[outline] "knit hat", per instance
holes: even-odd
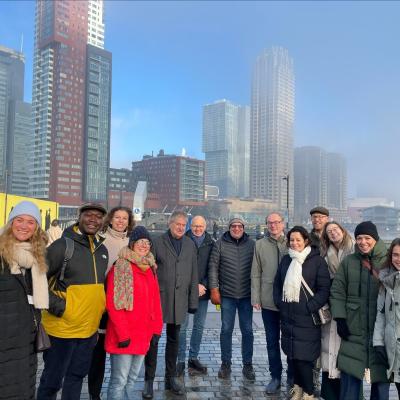
[[[107,210],[106,209],[102,204],[93,202],[89,202],[89,203],[83,203],[79,209],[79,215],[83,214],[81,213],[87,210],[96,210],[102,212],[104,216],[105,215],[107,214]]]
[[[310,215],[312,215],[316,213],[323,214],[321,215],[329,216],[329,210],[327,208],[320,206],[319,206],[312,208],[310,211]]]
[[[370,221],[365,221],[363,222],[362,222],[356,226],[354,234],[354,235],[356,239],[358,235],[368,235],[375,239],[377,242],[379,239],[379,237],[376,225]]]
[[[151,244],[152,242],[152,241],[149,233],[145,227],[143,226],[136,226],[131,233],[129,237],[129,241],[128,245],[130,248],[132,244],[141,239],[146,239],[150,241]]]
[[[239,223],[243,225],[244,227],[245,225],[245,224],[244,220],[240,217],[234,217],[230,219],[229,224],[229,228],[232,224],[237,223]]]
[[[23,215],[28,215],[34,218],[40,227],[41,225],[41,216],[39,208],[33,203],[29,201],[22,201],[16,205],[9,214],[8,221],[9,222],[11,221],[18,216]]]

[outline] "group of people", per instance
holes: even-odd
[[[207,366],[198,358],[209,300],[221,309],[221,364],[217,375],[221,379],[229,379],[231,374],[232,336],[237,313],[242,337],[242,372],[245,379],[254,381],[256,376],[253,366],[253,309],[261,311],[265,331],[271,379],[265,387],[268,394],[278,393],[282,383],[281,348],[287,357],[287,383],[291,400],[313,399],[322,372],[321,397],[326,400],[356,400],[362,397],[362,381],[371,382],[371,399],[389,399],[389,384],[394,381],[400,394],[400,313],[397,309],[400,301],[400,239],[395,239],[387,251],[372,221],[359,223],[354,232],[355,241],[339,223],[329,220],[329,211],[323,207],[316,207],[310,211],[313,230],[309,233],[303,226],[295,226],[284,234],[285,220],[279,212],[271,212],[266,219],[268,234],[255,242],[245,231],[245,221],[239,217],[230,219],[227,231],[217,241],[206,232],[206,220],[201,216],[194,216],[187,231],[188,218],[184,212],[176,211],[170,217],[167,232],[153,238],[143,226],[135,226],[131,209],[117,206],[108,212],[100,203],[89,203],[81,205],[77,222],[63,231],[58,239],[42,230],[40,210],[31,202],[23,201],[14,207],[0,236],[0,399],[55,399],[61,389],[63,399],[79,399],[84,377],[88,376],[90,399],[99,399],[104,378],[106,352],[110,354],[111,372],[107,396],[108,400],[132,398],[136,380],[143,363],[145,367],[143,398],[151,400],[157,364],[158,343],[165,323],[165,389],[182,396],[185,390],[180,379],[187,369],[190,374],[207,374]],[[44,368],[36,395],[37,339],[42,325],[49,336],[51,346],[43,351]],[[332,319],[323,325],[318,317],[319,310],[329,305]],[[193,317],[188,359],[186,364],[186,337],[191,313]]]

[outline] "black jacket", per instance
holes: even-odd
[[[273,294],[275,303],[280,311],[281,321],[281,337],[282,349],[289,359],[294,359],[306,361],[314,361],[320,356],[321,348],[321,327],[314,325],[311,314],[316,312],[328,301],[330,289],[330,278],[327,265],[324,259],[320,257],[317,248],[312,247],[311,252],[307,257],[302,266],[302,273],[303,277],[313,292],[315,297],[311,297],[309,293],[305,294],[306,289],[300,288],[300,300],[298,303],[294,302],[286,302],[282,301],[283,286],[288,269],[292,259],[289,255],[284,256],[280,264],[275,278]]]
[[[14,275],[11,274],[7,265],[3,262],[4,269],[0,264],[0,399],[15,400],[26,400],[35,398],[35,393],[37,362],[37,356],[34,349],[35,331],[36,333],[33,316],[33,308],[28,303],[27,294],[32,294],[31,277],[30,270],[26,270],[25,277],[25,284],[22,274]]]
[[[202,243],[198,248],[196,245],[197,251],[198,279],[199,283],[205,286],[207,289],[206,293],[203,296],[199,297],[199,300],[207,300],[210,298],[209,289],[208,277],[209,261],[211,253],[213,247],[215,242],[212,237],[209,233],[205,232],[205,237]],[[186,234],[191,239],[191,233],[189,230]]]
[[[43,323],[48,333],[53,336],[63,338],[88,338],[97,331],[100,319],[105,309],[105,293],[104,289],[105,273],[108,262],[108,251],[102,243],[104,239],[100,238],[95,244],[88,235],[78,233],[76,224],[66,229],[63,235],[71,238],[74,242],[74,251],[65,271],[65,277],[63,281],[58,280],[65,256],[66,242],[64,237],[57,240],[48,247],[47,255],[50,298],[49,312],[43,312]]]
[[[211,253],[209,264],[209,288],[219,288],[222,296],[235,298],[237,299],[251,297],[251,269],[255,243],[245,232],[240,240],[233,239],[228,230],[215,244]]]

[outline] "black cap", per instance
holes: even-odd
[[[368,235],[370,236],[377,241],[379,240],[379,237],[376,225],[370,221],[365,221],[363,222],[362,222],[356,226],[354,234],[354,235],[356,239],[358,235]]]
[[[310,215],[312,215],[316,213],[323,214],[321,215],[329,216],[329,210],[327,208],[320,206],[319,206],[312,208],[310,211]]]
[[[150,235],[146,228],[143,226],[136,226],[131,233],[129,237],[129,241],[128,245],[130,248],[132,244],[137,241],[141,239],[146,239],[150,241],[150,244],[152,241]]]
[[[103,215],[105,215],[107,214],[107,210],[106,209],[102,204],[93,202],[89,202],[89,203],[83,203],[79,209],[79,215],[81,215],[81,213],[87,210],[97,210],[103,213]]]

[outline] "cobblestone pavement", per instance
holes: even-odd
[[[220,313],[216,312],[214,307],[210,305],[200,351],[199,358],[208,368],[208,373],[204,376],[188,376],[187,369],[183,380],[186,390],[186,396],[176,396],[168,391],[164,391],[164,363],[165,335],[160,340],[157,373],[154,385],[154,399],[177,400],[199,400],[216,399],[239,400],[261,399],[282,400],[287,398],[286,379],[286,371],[285,364],[282,380],[283,385],[278,395],[266,395],[265,386],[269,380],[268,362],[266,353],[265,336],[260,313],[255,312],[253,320],[254,334],[254,349],[253,364],[256,374],[256,381],[252,383],[246,380],[242,375],[241,350],[241,340],[240,331],[236,325],[233,338],[232,374],[230,380],[221,380],[217,376],[220,365],[220,347],[219,342],[220,320]],[[106,395],[110,374],[110,364],[107,358],[105,378],[102,391],[102,399],[107,399]],[[133,399],[141,399],[141,393],[144,383],[143,368],[136,384],[137,390]],[[89,399],[86,380],[82,392],[81,399]],[[398,398],[395,386],[391,384],[390,400]],[[43,366],[40,360],[37,380],[39,380]],[[369,399],[369,388],[365,387],[365,397]],[[281,360],[286,360],[284,355]]]

